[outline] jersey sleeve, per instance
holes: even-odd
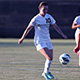
[[[55,19],[50,15],[51,23],[51,25],[56,23]]]
[[[32,18],[29,24],[33,26],[37,25],[36,24],[36,19],[35,18],[36,17]]]
[[[73,23],[77,24],[78,23],[79,17],[76,17],[73,22]]]

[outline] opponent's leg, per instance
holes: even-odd
[[[77,37],[77,44],[73,51],[77,54],[80,49],[80,32]]]

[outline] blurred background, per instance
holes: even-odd
[[[43,0],[0,0],[0,38],[20,38],[27,26],[32,18],[39,12],[38,7],[39,3]],[[68,37],[68,39],[73,39],[74,37],[75,28],[74,30],[71,28],[72,24],[73,21],[76,16],[80,15],[80,0],[44,0],[42,1],[47,1],[48,5],[49,5],[49,9],[48,13],[49,13],[54,17],[57,22],[57,23],[62,30]],[[54,29],[50,28],[50,32],[52,40],[53,38],[57,39],[60,38],[61,40],[62,36],[57,33]],[[28,35],[27,38],[33,38],[34,36],[34,29],[32,29]]]

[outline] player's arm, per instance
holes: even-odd
[[[19,45],[20,44],[22,43],[24,39],[33,27],[32,25],[28,25],[28,26],[24,32],[22,36],[18,41]]]
[[[63,36],[66,40],[67,37],[61,30],[57,24],[55,23],[56,24],[52,24],[52,26],[61,36],[62,34],[62,38]]]
[[[72,24],[72,29],[75,29],[80,27],[80,25],[78,25],[75,23]]]

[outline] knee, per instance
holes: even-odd
[[[53,58],[48,59],[51,60],[53,60]]]
[[[48,61],[49,60],[53,60],[53,53],[49,53],[47,56]]]
[[[47,57],[48,60],[53,60],[53,57]]]

